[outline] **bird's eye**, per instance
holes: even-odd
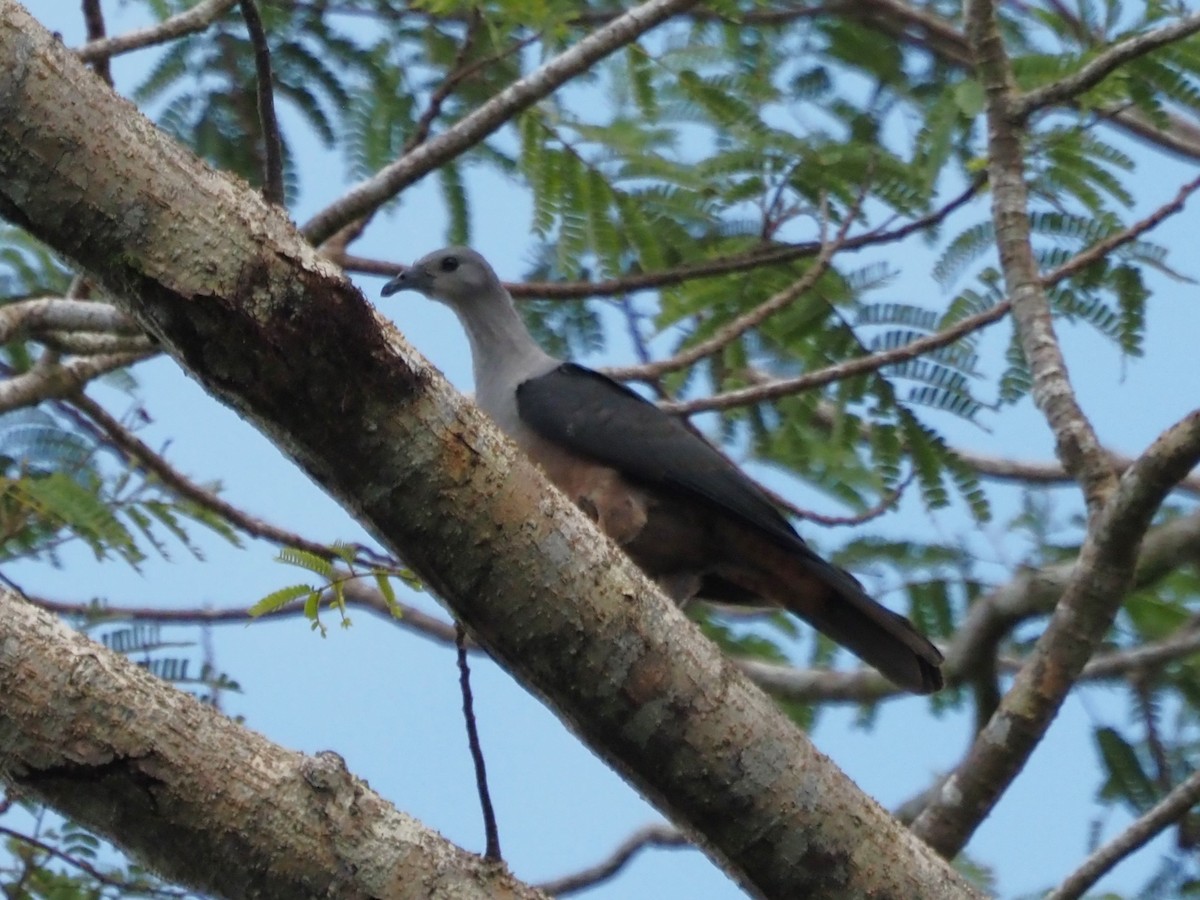
[[[443,272],[454,272],[459,266],[459,261],[457,257],[453,256],[447,256],[441,260],[440,267]]]

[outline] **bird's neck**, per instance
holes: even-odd
[[[470,343],[477,392],[483,392],[492,383],[515,383],[537,374],[542,374],[558,363],[533,340],[506,290],[501,298],[473,306],[467,314],[460,314]]]

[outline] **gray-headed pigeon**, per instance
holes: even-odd
[[[544,470],[548,477],[677,602],[698,598],[730,603],[783,608],[807,621],[908,691],[927,694],[942,687],[941,654],[907,619],[872,600],[853,576],[816,555],[754,482],[682,422],[619,383],[595,371],[551,357],[540,348],[524,326],[510,296],[488,263],[471,248],[449,247],[423,257],[384,286],[385,297],[407,288],[450,306],[466,329],[472,354],[477,404]]]

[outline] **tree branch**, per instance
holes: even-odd
[[[143,352],[84,357],[61,363],[53,362],[43,365],[37,365],[25,373],[0,381],[0,413],[36,404],[48,399],[67,397],[77,391],[88,382],[106,373],[133,365],[148,358],[151,354]]]
[[[887,365],[913,358],[950,344],[1003,318],[1011,308],[1011,302],[1005,300],[984,311],[968,317],[941,331],[912,341],[902,346],[852,359],[792,378],[780,379],[695,399],[661,404],[662,409],[672,413],[687,415],[703,411],[730,409],[794,394],[879,369]]]
[[[995,306],[934,334],[913,341],[900,347],[867,355],[789,379],[763,379],[751,386],[694,400],[662,405],[664,409],[680,414],[734,408],[794,394],[910,359],[947,345],[1002,318],[1011,308],[1011,301],[1006,299]],[[1043,290],[1076,274],[1114,250],[1139,238],[1170,217],[1182,210],[1187,199],[1200,188],[1200,176],[1183,185],[1172,200],[1126,228],[1097,242],[1038,279]],[[608,374],[618,378],[641,371],[643,366],[607,369]]]
[[[114,606],[95,602],[81,603],[58,601],[40,597],[29,597],[29,602],[58,615],[74,617],[91,622],[141,621],[180,625],[248,624],[253,621],[246,608],[180,608]],[[452,647],[455,641],[454,626],[415,607],[397,602],[400,615],[396,616],[380,593],[361,579],[343,583],[343,593],[347,604],[377,615],[400,627],[441,644]],[[303,601],[299,601],[272,612],[271,617],[291,617],[304,615]]]
[[[283,162],[282,141],[274,103],[274,88],[270,52],[261,18],[254,0],[239,0],[239,4],[254,54],[257,105],[263,141],[263,196],[267,201],[283,207],[286,203],[283,176]]]
[[[340,555],[327,545],[307,539],[297,533],[286,530],[251,515],[218,496],[215,492],[205,489],[180,472],[127,429],[101,406],[82,393],[66,398],[99,428],[117,450],[142,470],[152,473],[173,492],[215,513],[236,528],[256,538],[269,541],[279,546],[296,547],[331,561],[340,559]]]
[[[1063,103],[1096,86],[1125,63],[1165,46],[1200,32],[1200,12],[1163,26],[1128,38],[1110,46],[1085,64],[1073,74],[1014,98],[1010,113],[1019,120],[1045,107]]]
[[[507,872],[455,846],[395,808],[347,771],[341,758],[328,751],[312,757],[280,748],[78,633],[10,591],[0,589],[0,753],[5,781],[99,833],[120,834],[120,844],[170,880],[233,900],[329,896],[355,898],[408,896],[416,883],[430,893],[485,898],[545,896],[517,881]],[[251,822],[254,827],[230,829],[229,822]]]
[[[1120,835],[1090,855],[1083,864],[1054,890],[1047,894],[1045,900],[1075,900],[1081,896],[1119,862],[1142,847],[1164,830],[1187,815],[1200,800],[1200,771],[1195,771]]]
[[[831,242],[822,242],[821,249],[810,267],[790,285],[724,325],[710,337],[668,358],[639,365],[606,369],[610,377],[622,380],[654,380],[670,372],[679,370],[717,353],[748,331],[759,326],[770,317],[786,308],[807,292],[827,272],[836,253],[844,248],[849,228],[857,218],[866,193],[865,186],[846,214],[837,234]]]
[[[510,282],[505,285],[513,297],[520,299],[581,299],[621,295],[686,283],[691,280],[717,277],[788,263],[815,256],[821,252],[822,244],[818,240],[789,244],[776,243],[757,246],[740,253],[686,263],[663,270],[635,273],[598,281],[556,282]],[[847,251],[896,242],[937,225],[976,196],[983,183],[983,178],[976,180],[957,196],[938,209],[894,229],[877,229],[846,238],[841,249]],[[328,257],[348,271],[392,278],[402,268],[395,263],[341,253],[330,253]]]
[[[643,849],[654,848],[687,848],[692,846],[691,841],[674,827],[666,824],[655,824],[639,829],[618,845],[608,858],[597,864],[575,873],[536,885],[539,889],[555,897],[561,897],[592,888],[614,877]]]
[[[1116,480],[1091,424],[1077,402],[1057,338],[1049,303],[1042,285],[1032,245],[1020,120],[1015,111],[1016,87],[992,0],[973,0],[967,6],[967,32],[986,99],[989,184],[992,188],[992,211],[1001,266],[1021,348],[1031,371],[1033,400],[1044,415],[1055,437],[1057,455],[1080,484],[1090,512],[1094,513],[1116,487]]]
[[[0,307],[0,343],[7,343],[20,335],[48,330],[90,332],[127,336],[143,334],[142,329],[124,313],[109,303],[48,297],[19,301]]]
[[[106,32],[103,12],[100,6],[100,0],[83,0],[83,11],[87,33],[88,43],[104,39]],[[99,77],[112,87],[113,83],[110,64],[108,58],[99,58],[92,62],[93,69]]]
[[[1119,480],[1116,489],[1093,517],[1075,569],[1047,627],[1000,706],[933,801],[914,822],[913,831],[947,858],[956,854],[1026,762],[1111,623],[1131,585],[1142,540],[1151,519],[1172,487],[1200,461],[1200,411],[1193,412],[1161,435]]]
[[[646,0],[509,86],[445,131],[384,168],[315,215],[301,230],[313,244],[319,244],[348,222],[367,214],[406,187],[489,136],[512,118],[599,61],[677,13],[695,4],[696,0]]]
[[[919,47],[945,64],[969,71],[973,68],[972,55],[965,35],[946,19],[915,7],[905,0],[864,0],[846,5],[845,12],[885,35]],[[1099,110],[1103,119],[1122,130],[1161,149],[1191,160],[1200,159],[1200,128],[1194,123],[1169,110],[1164,110],[1165,125],[1126,105],[1110,105]],[[920,36],[915,40],[911,37],[914,33]]]
[[[234,6],[239,0],[203,0],[191,8],[152,26],[114,37],[89,42],[76,51],[79,58],[85,62],[92,62],[173,40],[180,37],[203,30]]]
[[[1100,240],[1041,277],[1043,287],[1048,287],[1076,274],[1118,248],[1138,239],[1170,217],[1182,211],[1187,199],[1200,188],[1200,176],[1181,186],[1173,199],[1158,208],[1150,214],[1121,231]]]
[[[122,896],[149,896],[171,898],[184,898],[188,892],[180,890],[143,884],[134,884],[107,874],[79,856],[68,853],[35,837],[0,825],[0,834],[27,845],[48,856],[59,860],[82,871],[99,883],[122,891]],[[5,884],[6,894],[12,890],[12,884]],[[24,892],[19,890],[14,896],[21,896]]]

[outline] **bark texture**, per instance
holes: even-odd
[[[257,426],[408,562],[502,664],[560,714],[587,743],[694,837],[734,877],[754,893],[770,897],[938,898],[972,896],[961,879],[851,783],[577,511],[414,351],[379,319],[341,272],[322,260],[283,216],[235,181],[214,172],[158,131],[84,68],[12,0],[0,2],[0,211],[88,270],[211,392]]]
[[[371,898],[533,898],[545,895],[516,881],[503,866],[486,863],[400,812],[347,771],[339,755],[326,751],[313,757],[282,749],[66,626],[7,589],[0,592],[0,777],[19,790],[106,834],[152,868],[175,881],[222,897],[291,900],[304,897]]]

